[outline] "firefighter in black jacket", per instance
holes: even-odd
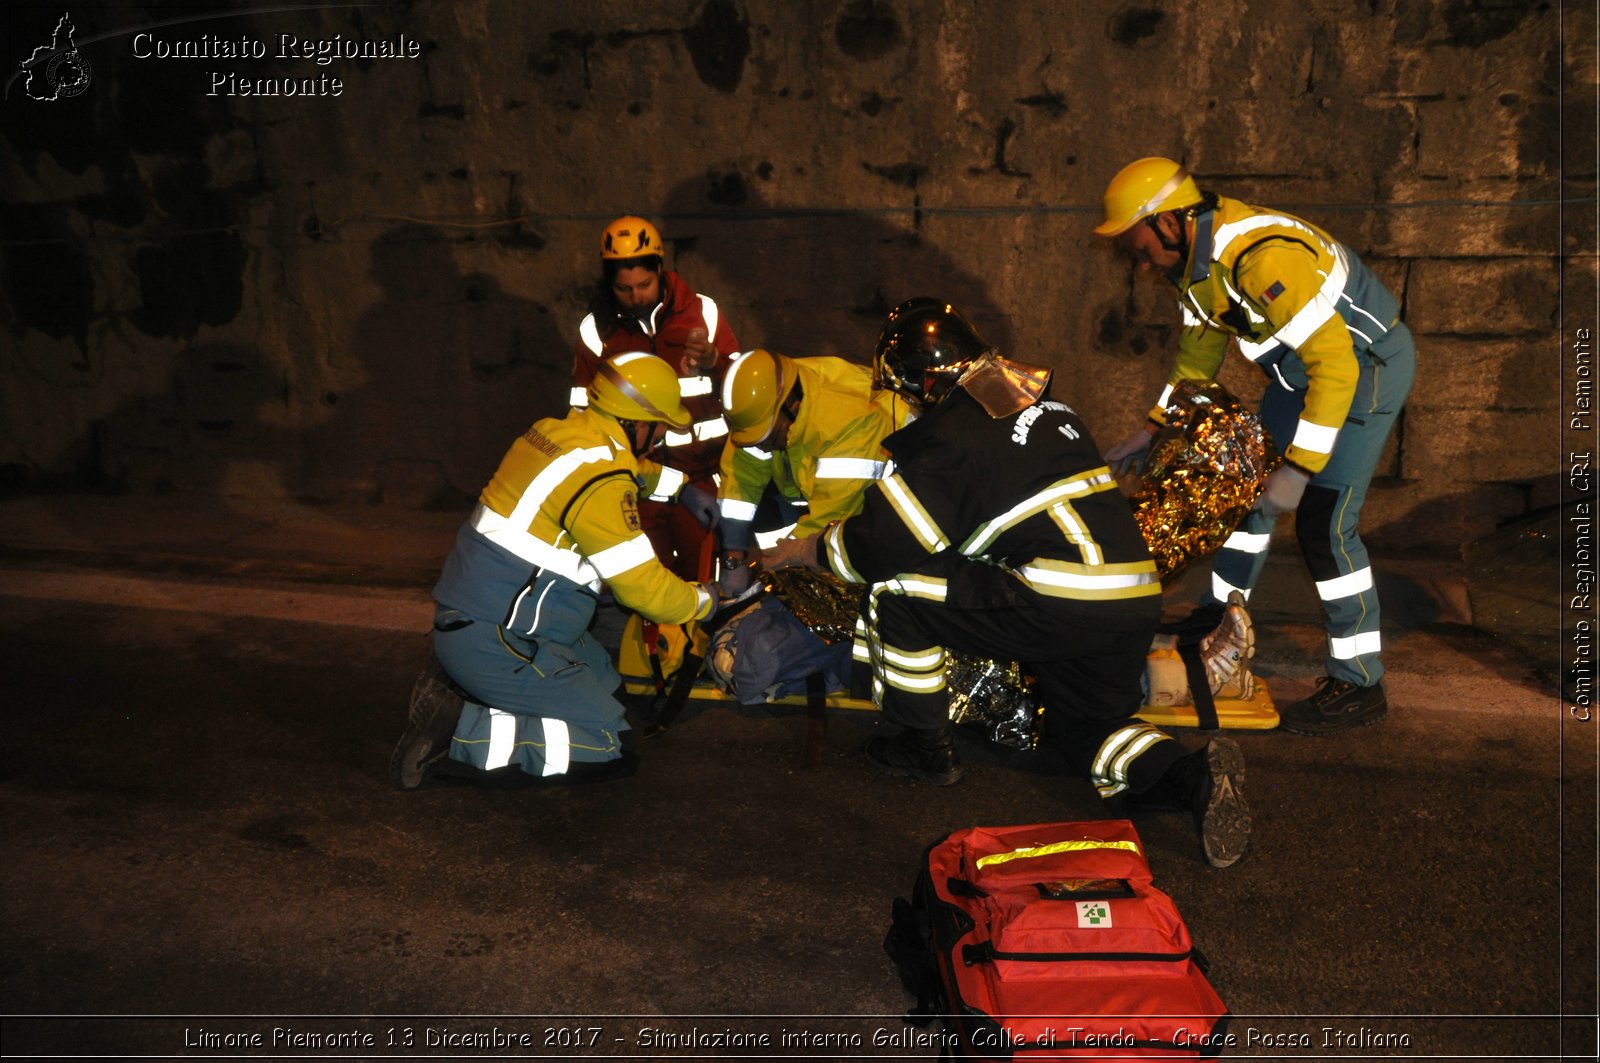
[[[1140,679],[1161,612],[1161,588],[1154,563],[1098,446],[1072,408],[1049,398],[1050,370],[998,357],[959,311],[941,301],[919,297],[897,307],[884,323],[875,355],[875,384],[904,395],[921,415],[885,440],[892,469],[867,492],[862,510],[809,539],[787,540],[765,554],[765,565],[807,564],[869,586],[855,652],[872,666],[874,698],[899,732],[870,740],[866,755],[882,769],[935,785],[955,783],[962,771],[949,730],[945,649],[1002,660],[1020,660],[1036,679],[1046,712],[1046,735],[1108,800],[1125,809],[1182,807],[1195,813],[1207,862],[1222,868],[1240,859],[1249,840],[1250,816],[1242,795],[1243,758],[1235,742],[1221,737],[1190,753],[1162,730],[1133,718],[1141,703]]]

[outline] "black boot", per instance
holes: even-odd
[[[1377,723],[1385,718],[1387,711],[1386,693],[1382,681],[1370,687],[1359,687],[1349,682],[1324,676],[1311,696],[1284,707],[1280,714],[1280,728],[1291,733],[1316,736],[1325,736]]]
[[[963,773],[948,726],[929,729],[907,728],[892,737],[874,737],[866,744],[867,758],[891,775],[906,776],[930,786],[947,786],[959,781]]]
[[[415,682],[410,701],[407,726],[392,755],[389,767],[391,782],[400,789],[414,790],[424,782],[432,768],[446,757],[464,705],[463,698],[438,662],[430,655],[429,664]]]

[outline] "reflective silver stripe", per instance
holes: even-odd
[[[1320,600],[1327,602],[1354,596],[1371,589],[1374,584],[1370,566],[1333,579],[1317,582],[1316,586]]]
[[[750,447],[741,447],[740,450],[751,457],[761,461],[770,461],[772,457],[772,453],[752,446]]]
[[[707,328],[708,341],[714,345],[719,322],[720,313],[715,301],[706,295],[698,295],[701,305],[702,316]]]
[[[1255,364],[1276,351],[1282,346],[1274,337],[1260,342],[1251,341],[1241,337],[1236,337],[1237,345],[1241,354]]]
[[[1103,467],[1054,484],[1017,504],[1003,514],[981,525],[961,547],[961,552],[969,557],[983,553],[1006,530],[1057,502],[1113,486],[1115,482],[1108,468]]]
[[[1157,210],[1160,203],[1174,193],[1189,176],[1183,168],[1179,167],[1157,191],[1134,212],[1132,216],[1135,222],[1147,215]]]
[[[1359,305],[1347,294],[1341,292],[1341,297],[1345,303],[1349,303],[1352,309],[1370,320],[1378,328],[1380,332],[1386,334],[1390,328],[1372,314]]]
[[[1221,548],[1249,554],[1258,554],[1266,552],[1269,546],[1271,537],[1270,533],[1249,533],[1241,531],[1233,531]]]
[[[570,389],[569,400],[569,405],[578,408],[586,408],[589,404],[587,388],[575,386]]]
[[[687,481],[686,475],[679,470],[668,467],[662,467],[658,481],[655,488],[647,497],[652,500],[664,502],[672,500]]]
[[[1166,409],[1171,397],[1175,390],[1175,385],[1169,383],[1163,389],[1157,401],[1156,405],[1163,410]]]
[[[816,463],[815,475],[817,479],[879,479],[884,475],[885,462],[858,458],[835,458],[819,458]]]
[[[758,508],[758,504],[731,498],[724,498],[719,500],[719,512],[724,519],[728,519],[748,522],[753,520]]]
[[[729,430],[726,420],[720,415],[714,418],[698,422],[693,425],[693,435],[696,440],[703,440],[719,438],[727,435]]]
[[[946,548],[950,545],[943,532],[926,512],[900,476],[894,475],[876,482],[889,497],[904,524],[928,553],[935,553]]]
[[[669,431],[664,436],[664,441],[665,445],[671,447],[688,445],[694,441],[694,436],[688,432]]]
[[[556,581],[547,581],[536,602],[533,620],[526,630],[531,633],[537,632],[544,602],[556,585]],[[522,596],[519,595],[518,604],[507,614],[514,617],[520,605]]]
[[[497,709],[489,708],[490,738],[485,760],[485,771],[504,767],[508,764],[514,751],[517,726],[517,716]]]
[[[1381,646],[1381,639],[1379,631],[1371,631],[1344,638],[1329,638],[1330,654],[1336,660],[1349,660],[1367,654],[1379,653]]]
[[[1200,326],[1204,324],[1204,320],[1196,315],[1184,301],[1180,300],[1180,308],[1182,316],[1182,326],[1191,328]]]
[[[560,575],[582,585],[598,584],[600,577],[592,564],[575,550],[555,547],[537,538],[481,504],[473,513],[470,522],[472,527],[491,541],[538,567]]]
[[[646,535],[641,534],[597,552],[588,558],[602,578],[608,580],[654,559],[656,555]]]
[[[510,515],[502,518],[481,504],[474,513],[474,528],[514,553],[543,567],[551,567],[570,578],[578,578],[572,574],[575,563],[548,560],[549,553],[570,554],[580,566],[585,564],[578,552],[561,550],[536,538],[528,531],[543,504],[564,481],[585,465],[611,461],[615,456],[615,450],[607,445],[572,450],[560,455],[538,473],[523,491]]]
[[[1306,451],[1322,454],[1332,453],[1339,431],[1337,427],[1319,425],[1304,419],[1300,419],[1291,445]]]
[[[1098,591],[1132,588],[1160,583],[1157,572],[1121,574],[1094,574],[1065,571],[1025,563],[1016,570],[1022,577],[1035,584],[1079,590]]]
[[[1320,291],[1301,308],[1272,338],[1296,350],[1327,321],[1337,316],[1334,305],[1325,292]]]
[[[480,504],[470,518],[472,526],[487,538],[518,556],[542,568],[546,568],[581,584],[588,584],[598,579],[594,567],[575,550],[558,548],[534,536],[528,530],[542,505],[553,491],[571,475],[584,465],[613,459],[614,453],[608,446],[576,449],[561,455],[544,468],[527,486],[509,516],[503,516]]]
[[[1233,586],[1213,572],[1211,593],[1213,598],[1219,602],[1226,602],[1231,593],[1237,591],[1248,601],[1251,591],[1247,589]]]
[[[1317,294],[1274,334],[1274,339],[1296,349],[1336,312],[1335,307],[1342,296],[1349,277],[1348,260],[1341,245],[1334,243],[1325,243],[1322,237],[1301,222],[1282,215],[1259,215],[1221,226],[1214,232],[1212,257],[1214,261],[1221,259],[1227,247],[1238,237],[1261,228],[1277,226],[1295,230],[1329,251],[1335,261],[1332,271],[1324,275],[1324,281]]]
[[[1320,246],[1326,247],[1322,237],[1298,220],[1284,215],[1262,214],[1244,218],[1218,227],[1213,232],[1212,261],[1220,260],[1226,248],[1238,237],[1261,228],[1276,226],[1297,230]]]
[[[546,717],[540,719],[545,737],[543,775],[548,776],[566,773],[570,766],[571,745],[569,728],[565,721]]]
[[[714,381],[708,376],[696,375],[688,377],[679,377],[679,388],[681,396],[686,398],[710,395],[714,388]]]
[[[585,316],[580,325],[580,339],[589,350],[597,356],[601,356],[603,352],[603,342],[599,334],[598,327],[593,314]]]

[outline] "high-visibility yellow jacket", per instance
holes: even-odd
[[[1221,366],[1231,340],[1236,337],[1240,352],[1266,372],[1273,385],[1304,393],[1304,406],[1293,440],[1277,440],[1288,461],[1314,474],[1326,465],[1351,404],[1361,366],[1385,361],[1385,340],[1398,321],[1398,302],[1355,253],[1311,224],[1290,215],[1219,196],[1216,208],[1198,215],[1190,260],[1176,281],[1183,320],[1178,356],[1167,386],[1149,417],[1160,424],[1173,386],[1185,379],[1212,380]]]
[[[622,604],[657,622],[678,623],[709,616],[716,598],[706,587],[679,579],[661,564],[641,528],[636,504],[640,491],[652,488],[653,467],[643,475],[616,419],[594,408],[572,409],[564,419],[542,419],[514,441],[459,534],[433,593],[438,602],[527,637],[575,638],[585,626],[602,580]]]
[[[867,488],[883,475],[887,455],[881,441],[906,423],[911,407],[903,400],[896,401],[893,392],[873,390],[869,368],[839,358],[821,356],[792,359],[803,397],[785,449],[771,452],[727,443],[722,457],[719,499],[724,544],[732,549],[749,545],[749,527],[766,486],[771,482],[787,500],[806,503],[809,508],[792,533],[798,538],[818,533],[832,521],[857,512]]]

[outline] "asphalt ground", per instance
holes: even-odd
[[[1007,753],[965,736],[966,779],[934,790],[874,775],[859,753],[871,714],[833,713],[819,768],[799,767],[804,717],[697,704],[669,733],[643,744],[638,776],[595,785],[497,788],[453,781],[402,794],[384,776],[425,649],[426,585],[453,520],[377,527],[313,520],[191,518],[56,499],[0,506],[0,637],[7,648],[6,723],[0,742],[2,1054],[21,1057],[936,1058],[938,1045],[899,1018],[910,1004],[881,945],[894,896],[907,896],[925,846],[957,827],[1098,818],[1104,814],[1088,782],[1059,774],[1049,756]],[[1157,884],[1175,898],[1234,1017],[1229,1057],[1593,1059],[1596,1047],[1596,736],[1533,677],[1516,649],[1465,624],[1449,573],[1423,559],[1376,559],[1381,588],[1394,599],[1385,632],[1391,714],[1383,724],[1327,739],[1240,731],[1256,828],[1251,855],[1233,869],[1208,869],[1185,818],[1139,820]],[[1293,615],[1292,565],[1279,565],[1260,591],[1258,668],[1282,702],[1307,693],[1320,670],[1321,630]]]

